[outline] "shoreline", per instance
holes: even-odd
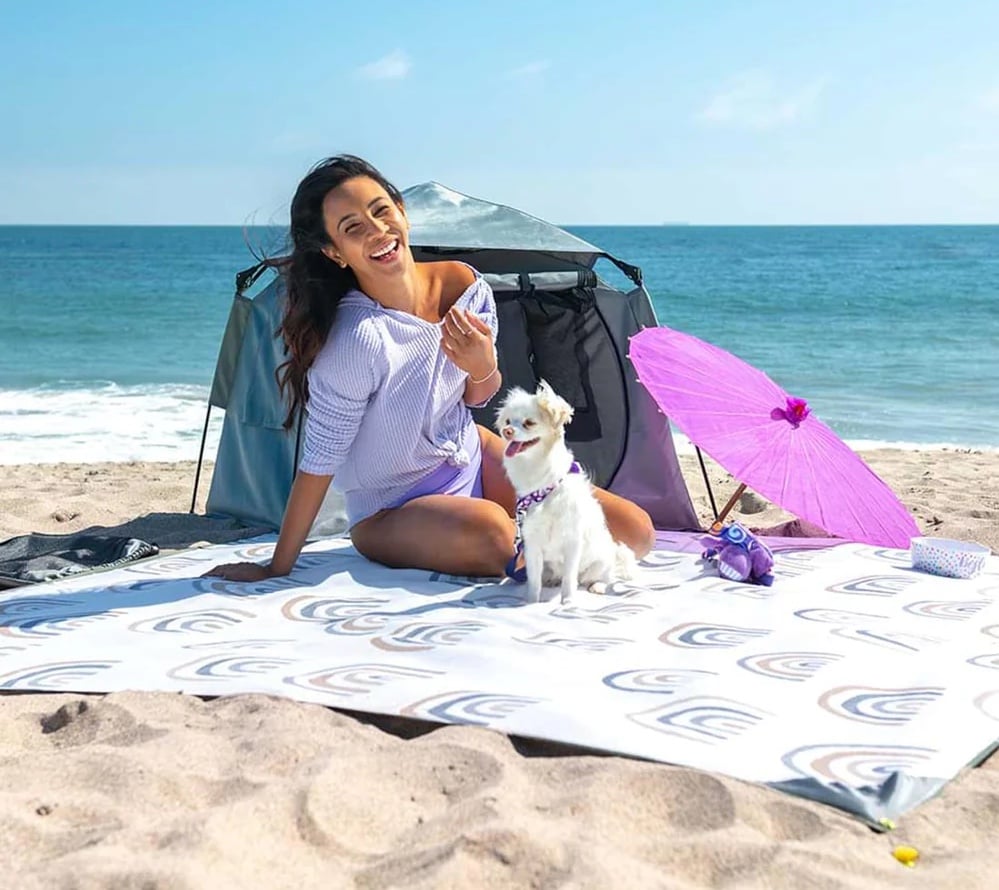
[[[52,458],[34,459],[26,453],[31,439],[8,440],[5,451],[0,454],[0,470],[6,467],[33,466],[56,468],[68,465],[95,464],[196,464],[200,435],[193,445],[185,443],[184,447],[174,444],[151,446],[147,443],[116,440],[114,447],[119,451],[100,450],[93,442],[81,444],[72,459]],[[999,454],[999,445],[972,445],[949,442],[923,442],[861,439],[843,439],[844,443],[853,451],[863,456],[886,452],[961,454]],[[218,450],[223,418],[220,411],[212,420],[205,448],[205,455],[215,455]],[[695,448],[683,434],[673,430],[674,447],[679,458],[695,457]],[[150,457],[132,457],[133,451],[141,451]]]
[[[112,527],[151,513],[187,514],[190,508],[196,460],[179,461],[81,462],[0,465],[0,541],[26,533],[70,534],[94,526]],[[881,448],[858,453],[911,511],[924,534],[975,541],[999,553],[999,451]],[[677,456],[696,512],[706,526],[713,517],[700,469],[694,454],[682,453]],[[750,526],[770,526],[791,517],[749,491],[732,517]],[[704,458],[718,507],[722,505],[736,486],[736,481],[709,458]],[[202,468],[196,512],[203,515],[215,463],[206,461]]]

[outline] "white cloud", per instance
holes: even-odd
[[[408,56],[400,50],[396,50],[381,58],[366,64],[357,69],[357,74],[364,79],[373,80],[392,80],[405,78],[410,72],[411,64]]]
[[[551,67],[551,62],[548,60],[536,60],[510,70],[507,74],[512,78],[522,79],[536,77]]]
[[[792,91],[780,91],[770,74],[760,71],[750,71],[741,74],[731,80],[726,87],[714,95],[696,117],[706,123],[758,130],[767,130],[790,123],[814,106],[820,95],[827,85],[828,79],[823,77],[807,83]]]

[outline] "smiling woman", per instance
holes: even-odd
[[[331,482],[344,494],[353,543],[359,552],[386,565],[470,575],[501,575],[514,547],[514,492],[502,469],[503,442],[494,433],[474,424],[469,408],[485,406],[502,385],[496,353],[497,313],[491,288],[473,268],[457,262],[415,263],[409,244],[409,224],[401,193],[371,165],[355,156],[341,155],[319,163],[300,184],[291,204],[291,232],[294,248],[286,274],[287,300],[281,328],[289,359],[279,370],[281,388],[291,402],[286,427],[300,404],[308,406],[303,452],[272,561],[268,566],[246,563],[219,566],[207,573],[242,582],[291,572]],[[650,518],[634,504],[598,490],[612,532],[641,556],[651,548],[653,533]]]
[[[370,178],[357,178],[346,182],[340,187],[327,195],[323,203],[324,219],[327,231],[336,233],[338,248],[331,243],[324,248],[324,254],[343,268],[349,265],[356,269],[364,258],[386,266],[400,258],[401,234],[406,228],[405,215],[400,204],[396,204],[381,184]]]

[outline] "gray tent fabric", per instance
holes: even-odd
[[[589,267],[603,252],[587,242],[551,224],[518,210],[468,196],[435,182],[429,182],[411,187],[403,193],[411,224],[410,243],[417,246],[550,253]]]
[[[499,320],[498,358],[505,390],[514,385],[533,391],[539,379],[545,379],[574,406],[574,418],[567,431],[567,442],[597,484],[641,505],[660,529],[697,529],[698,521],[678,465],[668,421],[638,381],[627,357],[629,336],[658,323],[640,271],[566,231],[515,209],[467,196],[432,181],[403,192],[411,225],[411,246],[416,260],[460,259],[482,272],[495,291]],[[207,504],[208,512],[234,516],[250,524],[278,528],[297,465],[301,419],[287,432],[281,427],[286,411],[276,384],[275,370],[285,358],[278,331],[284,282],[279,273],[252,298],[244,291],[264,269],[259,265],[237,277],[237,292],[220,351],[209,405],[227,410]],[[602,256],[619,265],[635,285],[625,293],[601,280],[592,269]],[[342,530],[344,517],[331,496],[313,530],[313,535]],[[490,428],[502,391],[487,408],[473,411],[477,422]]]
[[[284,360],[283,342],[275,335],[281,316],[281,279],[277,278],[252,300],[237,294],[224,337],[212,390],[212,404],[226,408],[226,413],[206,508],[208,513],[233,516],[248,524],[278,528],[295,473],[299,423],[289,430],[282,428],[287,409],[277,387],[275,371]]]
[[[209,399],[210,405],[225,409],[228,405],[232,387],[234,383],[247,325],[253,312],[254,302],[245,297],[241,293],[237,293],[233,301],[223,338]]]

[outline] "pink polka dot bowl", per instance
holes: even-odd
[[[911,538],[910,550],[913,569],[940,576],[964,579],[974,578],[983,571],[990,549],[983,545],[950,539],[927,537]]]

